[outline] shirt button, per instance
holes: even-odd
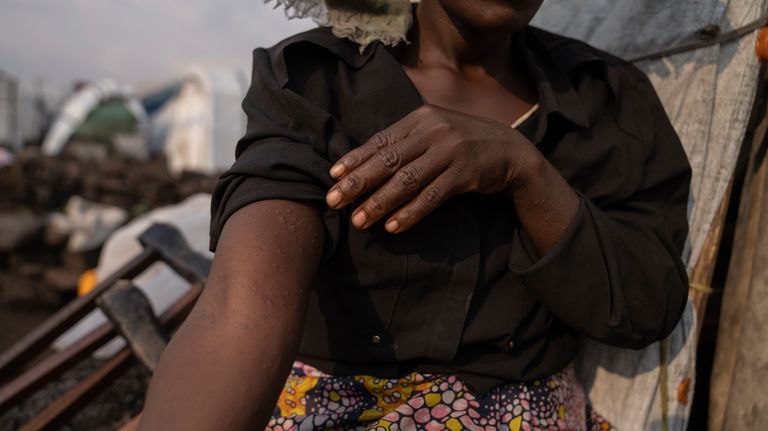
[[[380,344],[382,340],[382,338],[378,335],[374,335],[372,338],[372,342],[375,344]]]

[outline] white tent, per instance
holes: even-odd
[[[21,144],[38,142],[42,139],[46,129],[66,97],[68,88],[55,83],[36,79],[32,81],[20,80],[18,87],[18,126]]]
[[[17,108],[18,84],[14,78],[0,70],[0,145],[17,146],[19,141],[18,130],[18,113]]]
[[[178,94],[150,119],[150,135],[152,140],[163,140],[159,146],[156,142],[150,142],[150,148],[162,147],[167,158],[170,171],[176,175],[186,170],[211,174],[225,170],[233,164],[236,143],[245,131],[246,118],[240,106],[247,90],[248,82],[245,74],[238,70],[211,69],[195,68],[185,74]]]
[[[46,126],[47,118],[55,107],[61,103],[64,94],[58,86],[39,80],[32,82],[17,79],[9,74],[0,70],[0,144],[13,148],[20,149],[25,143],[38,142],[41,138]]]

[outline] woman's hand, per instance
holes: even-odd
[[[353,212],[352,221],[357,228],[367,228],[392,212],[384,227],[391,233],[403,232],[416,224],[452,196],[467,192],[486,193],[508,192],[511,196],[541,164],[543,158],[531,143],[509,125],[429,105],[425,105],[391,126],[375,135],[364,144],[343,156],[331,169],[330,175],[339,181],[327,194],[327,203],[332,208],[342,208],[370,190],[376,191]]]

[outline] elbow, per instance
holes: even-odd
[[[669,336],[677,326],[683,315],[688,299],[688,286],[687,277],[683,271],[682,277],[669,277],[664,283],[660,283],[656,293],[652,294],[646,290],[646,295],[640,300],[628,302],[621,312],[613,312],[603,327],[595,331],[593,338],[601,342],[618,347],[633,349],[642,349]]]
[[[663,313],[659,313],[655,316],[651,316],[644,318],[642,324],[634,328],[630,332],[623,334],[618,334],[617,341],[609,344],[629,349],[640,350],[665,339],[673,332],[679,321],[682,313],[678,314],[673,319]]]
[[[641,350],[658,341],[662,340],[667,334],[655,325],[635,325],[627,321],[619,325],[607,325],[591,333],[585,334],[589,337],[603,344],[626,349]]]
[[[648,339],[648,344],[665,339],[671,335],[681,320],[688,302],[688,277],[683,269],[682,275],[676,282],[669,285],[663,300],[658,307],[659,311],[652,320],[650,328],[655,336]]]

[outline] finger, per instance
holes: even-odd
[[[344,155],[331,167],[330,172],[331,177],[338,179],[351,172],[370,158],[376,153],[382,149],[403,139],[410,135],[416,127],[418,118],[423,117],[428,108],[423,107],[414,111],[388,127],[374,135],[363,144]]]
[[[400,209],[388,219],[385,225],[386,230],[391,233],[401,233],[411,228],[426,217],[451,197],[459,193],[454,174],[446,170],[438,176],[421,191],[416,198]]]
[[[382,184],[394,175],[405,165],[423,155],[426,149],[414,133],[394,144],[384,147],[358,167],[342,178],[328,193],[327,200],[330,207],[335,208],[341,208],[352,202],[368,191]]]
[[[363,144],[347,153],[338,160],[330,169],[331,178],[338,179],[351,172],[368,160],[375,154],[405,137],[408,133],[402,129],[398,122],[389,127],[375,134]]]
[[[369,227],[385,216],[416,197],[425,185],[429,183],[446,169],[448,162],[437,159],[435,155],[427,153],[398,170],[387,182],[356,209],[352,217],[353,225],[359,228],[365,228]]]

